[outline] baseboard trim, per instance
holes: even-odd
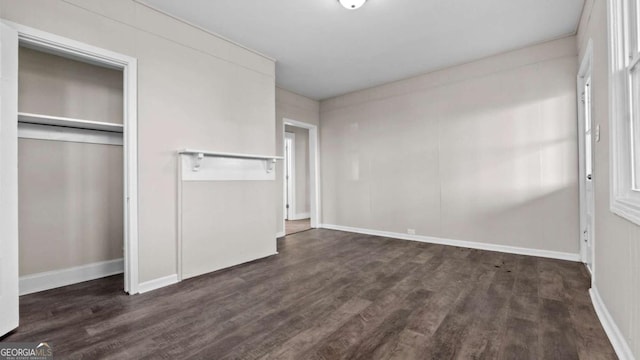
[[[413,235],[391,232],[359,228],[329,224],[323,224],[319,227],[327,229],[385,237],[436,244],[468,248],[491,251],[556,259],[579,262],[580,260],[580,255],[576,253],[568,253],[544,250],[516,247],[494,244],[483,243],[470,241],[448,239],[419,235]]]
[[[276,238],[280,238],[286,236],[286,232],[284,231],[280,232],[279,231],[276,235]]]
[[[144,293],[152,291],[160,288],[178,283],[178,274],[173,274],[171,275],[155,279],[138,284],[138,293]]]
[[[122,258],[94,263],[70,268],[39,273],[19,277],[19,294],[24,295],[52,289],[60,287],[122,273],[124,272],[124,260]]]
[[[310,213],[308,212],[304,213],[301,213],[295,214],[292,216],[291,216],[289,220],[298,220],[309,219],[310,217]]]
[[[616,353],[620,360],[636,360],[624,336],[611,316],[600,295],[596,287],[594,286],[589,291],[595,311]]]

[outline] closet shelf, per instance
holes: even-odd
[[[190,155],[194,157],[195,162],[192,171],[198,171],[200,167],[201,161],[205,156],[212,157],[233,158],[238,159],[261,160],[266,161],[267,165],[267,173],[269,173],[273,170],[273,166],[277,160],[282,160],[285,158],[281,156],[255,155],[251,154],[230,153],[226,152],[218,152],[190,149],[186,148],[178,151],[179,154],[184,155]]]
[[[123,133],[123,125],[121,124],[110,123],[93,121],[62,117],[19,112],[18,115],[18,121],[22,123],[26,123],[44,125],[60,126],[83,129],[105,131]]]

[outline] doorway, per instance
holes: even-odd
[[[594,257],[595,233],[594,214],[595,208],[593,144],[598,141],[599,133],[598,128],[594,128],[592,112],[592,43],[590,39],[579,70],[577,82],[578,106],[579,152],[580,208],[580,248],[582,260],[593,277],[594,271]]]
[[[285,156],[283,175],[283,226],[284,234],[288,235],[317,227],[318,221],[318,164],[318,151],[317,126],[289,119],[283,119],[283,152]]]
[[[309,176],[310,172],[309,165],[309,130],[289,125],[285,125],[284,142],[285,164],[284,168],[285,200],[285,234],[289,235],[311,229],[310,222],[310,207]]]
[[[27,278],[35,291],[87,280],[87,276],[102,277],[109,273],[124,273],[124,291],[130,294],[138,293],[137,124],[137,64],[136,59],[59,36],[3,20],[0,24],[0,84],[0,184],[0,214],[2,214],[0,228],[0,306],[3,310],[0,319],[0,336],[16,328],[19,320],[19,292],[19,284],[25,279],[19,279],[19,238],[24,235],[19,210],[19,190],[18,182],[20,177],[24,177],[31,164],[19,163],[19,158],[26,155],[29,159],[36,159],[41,154],[42,163],[65,175],[58,178],[70,180],[78,170],[65,161],[62,170],[47,162],[57,155],[69,154],[69,149],[59,149],[53,153],[41,147],[47,140],[46,149],[54,142],[81,144],[95,143],[120,146],[119,155],[109,157],[119,164],[120,178],[115,187],[120,189],[119,194],[112,194],[118,201],[121,229],[120,238],[122,242],[119,250],[124,255],[118,262],[100,261],[89,268],[77,266],[57,271],[43,271],[36,277]],[[23,98],[18,87],[20,51],[34,51],[45,56],[54,56],[63,62],[74,61],[86,65],[117,72],[120,76],[121,96],[119,108],[114,110],[121,118],[121,124],[109,122],[75,118],[39,110],[35,113],[23,112],[24,104],[18,104]],[[42,105],[64,94],[53,92],[34,103]],[[70,195],[77,194],[80,189],[76,185],[64,183]],[[34,148],[26,146],[35,139],[44,141]],[[88,154],[72,151],[81,161]],[[60,189],[50,188],[50,193],[61,194]],[[91,103],[77,103],[79,107],[91,106]],[[63,169],[71,171],[71,178]],[[43,216],[42,221],[46,223],[49,219]],[[49,276],[55,276],[53,284]],[[41,235],[46,238],[46,231]]]

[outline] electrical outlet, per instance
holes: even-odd
[[[598,142],[600,141],[600,125],[598,124],[596,125],[595,134],[595,141]]]
[[[415,229],[407,229],[407,233],[410,235],[415,235],[416,233]]]

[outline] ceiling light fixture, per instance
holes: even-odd
[[[368,0],[338,0],[338,1],[341,5],[347,9],[354,10],[359,8]]]

